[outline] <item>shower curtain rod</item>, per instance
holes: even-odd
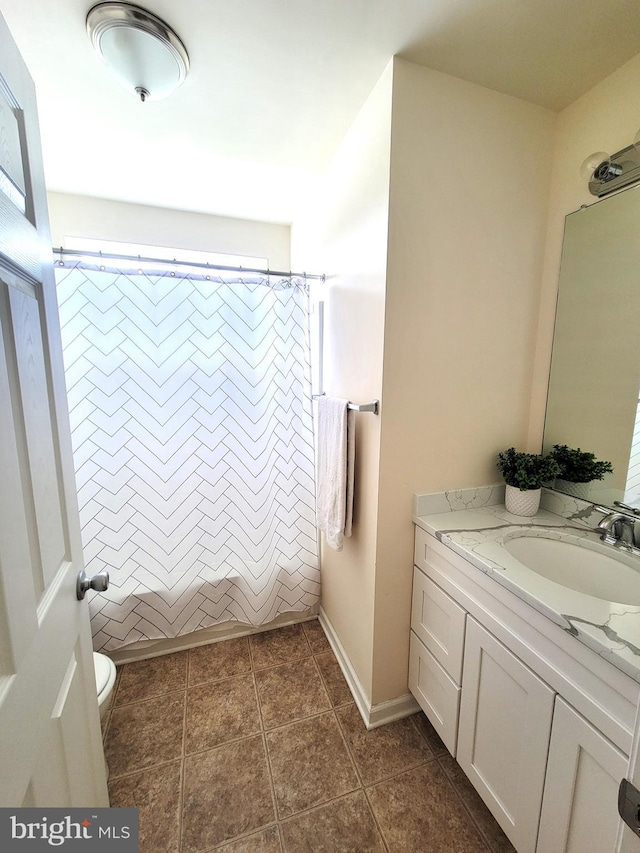
[[[191,262],[174,259],[173,260],[138,256],[130,256],[99,252],[65,249],[61,247],[53,247],[54,254],[101,259],[125,261],[136,263],[147,263],[188,267],[210,270],[215,270],[242,273],[258,274],[268,276],[275,276],[288,278],[297,277],[307,280],[311,279],[325,281],[325,274],[315,274],[288,272],[241,267],[228,266],[215,264]]]

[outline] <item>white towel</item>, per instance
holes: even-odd
[[[321,396],[318,400],[318,452],[317,525],[324,532],[327,545],[335,550],[343,550],[343,536],[351,536],[353,515],[354,469],[355,449],[355,413],[348,410],[348,400]]]

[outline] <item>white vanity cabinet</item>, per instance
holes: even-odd
[[[499,583],[421,529],[417,527],[412,610],[409,687],[425,713],[519,853],[614,853],[618,825],[617,788],[626,773],[640,685]]]

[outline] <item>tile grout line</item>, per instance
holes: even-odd
[[[334,703],[330,696],[332,707],[336,708],[345,706],[355,702],[348,685],[345,681],[350,698],[347,702]],[[316,659],[316,666],[317,666],[326,689],[329,694],[328,680],[324,675]],[[330,648],[326,651],[314,653],[314,661],[317,656],[330,653],[333,659],[337,661],[332,650]],[[340,671],[341,676],[344,680],[344,677]]]
[[[364,787],[364,791],[368,802],[377,824],[378,823],[376,815],[369,798],[369,791],[384,783],[391,781],[407,773],[433,762],[437,763],[444,777],[446,783],[453,792],[456,799],[460,802],[472,825],[476,831],[482,844],[486,847],[485,853],[495,853],[493,846],[488,841],[470,812],[466,807],[462,798],[453,782],[449,778],[441,765],[438,757],[434,756],[432,758],[414,767],[404,769],[392,775]],[[380,828],[381,834],[386,842],[382,828]]]
[[[333,709],[338,729],[343,741],[348,756],[356,773],[356,776],[360,783],[360,787],[364,790],[365,787],[363,779],[356,761],[343,730],[339,717],[335,709]]]
[[[253,672],[262,672],[271,670],[283,666],[298,663],[313,657],[313,652],[302,656],[293,658],[288,660],[283,660],[263,666],[254,667]]]
[[[475,828],[480,838],[487,848],[488,853],[494,853],[494,848],[488,837],[487,837],[471,811],[467,806],[460,790],[453,780],[450,779],[444,768],[438,758],[438,763],[447,781],[454,792],[458,800],[469,817],[471,823]]]
[[[380,837],[382,841],[386,853],[390,853],[390,848],[377,816],[371,802],[366,788],[363,788],[363,791],[367,805],[372,816]]]
[[[110,774],[109,781],[119,782],[125,779],[130,778],[138,774],[160,769],[169,766],[172,764],[183,762],[181,756],[174,757],[176,758],[164,760],[155,764],[137,768],[128,772],[116,775]]]
[[[282,834],[280,831],[280,812],[278,809],[278,797],[275,784],[273,780],[273,769],[271,765],[271,756],[269,752],[269,745],[267,742],[267,734],[263,725],[261,734],[262,736],[262,746],[267,763],[267,772],[269,775],[269,786],[271,790],[271,801],[273,804],[273,814],[278,826],[278,838],[280,842],[280,847],[282,847]],[[259,691],[256,685],[256,694]],[[259,720],[262,722],[262,715]]]
[[[176,695],[186,689],[186,687],[177,688],[164,692],[162,692],[131,701],[132,702],[123,703],[113,707],[113,711],[141,704],[145,702],[156,701],[172,695]]]
[[[265,832],[274,826],[278,831],[278,838],[280,845],[280,849],[282,852],[279,824],[277,821],[273,821],[263,826],[246,832],[228,839],[213,847],[208,847],[201,851],[197,851],[197,853],[218,853],[231,845]]]
[[[355,773],[356,780],[360,783],[357,787],[364,789],[363,783],[355,761],[352,755],[345,737],[337,714],[334,708],[330,710],[334,718],[337,726],[338,732],[341,738],[345,748],[347,756]]]
[[[250,671],[253,672],[255,671],[254,660],[253,650],[251,640],[251,635],[246,637],[247,646],[249,655],[249,661]]]
[[[328,710],[334,710],[334,705],[328,690],[326,686],[314,655],[312,654],[311,660],[313,661],[313,666],[316,673],[318,677],[320,686],[327,700],[328,704]]]
[[[183,850],[184,808],[184,792],[186,777],[186,759],[187,737],[187,715],[188,697],[191,669],[191,649],[187,650],[186,671],[186,677],[184,703],[183,724],[183,738],[180,765],[180,783],[178,795],[178,849],[179,853]]]
[[[493,845],[481,827],[468,807],[460,789],[448,775],[441,762],[441,758],[453,757],[448,751],[434,752],[425,735],[421,732],[414,714],[410,719],[415,729],[433,753],[433,760],[437,762],[447,781],[453,790],[456,797],[469,817],[471,823],[475,828],[483,843],[486,846],[488,853],[495,853]]]
[[[258,714],[261,731],[261,738],[266,761],[274,818],[278,827],[278,839],[282,851],[282,845],[281,834],[278,821],[279,817],[277,798],[273,776],[264,723],[256,676],[256,671],[253,667],[253,653],[250,638],[248,638],[252,680],[254,688],[254,692],[258,709]]]
[[[349,798],[361,792],[365,795],[366,802],[386,851],[388,853],[388,848],[382,832],[379,827],[377,820],[370,805],[364,788],[355,788],[355,789],[331,798],[327,800],[304,809],[280,820],[279,825],[292,822],[297,819],[303,816],[308,815],[315,811],[318,811],[328,806]]]
[[[329,805],[351,797],[364,789],[360,787],[353,788],[354,789],[338,795],[331,797],[325,801],[307,807],[286,817],[279,820],[279,824],[288,823],[300,817],[321,809]]]
[[[320,711],[314,712],[306,716],[290,720],[277,726],[270,728],[265,728],[264,730],[267,735],[281,730],[287,727],[292,726],[298,723],[307,722],[315,718],[334,712],[336,709],[330,707]],[[339,706],[343,708],[347,706]]]
[[[478,833],[482,841],[486,846],[489,853],[495,853],[493,845],[487,836],[467,805],[458,786],[449,777],[441,762],[441,758],[454,757],[445,749],[439,752],[434,752],[426,737],[420,729],[415,714],[410,717],[413,726],[420,736],[431,750],[433,754],[433,760],[437,761],[447,781],[450,785]]]
[[[363,790],[370,810],[383,842],[385,846],[385,850],[389,853],[391,849],[388,842],[369,797],[369,792],[372,788],[376,788],[380,785],[397,779],[405,774],[431,763],[438,761],[437,757],[434,755],[420,763],[412,767],[406,767],[391,775],[373,782],[369,785],[363,785]],[[447,783],[449,780],[444,773]],[[490,849],[487,853],[493,853]],[[484,838],[481,836],[483,843]]]
[[[416,719],[415,719],[422,711],[415,713],[407,719],[410,719],[418,734],[425,743],[432,753],[432,758],[437,759],[443,756],[449,756],[450,754],[444,745],[440,751],[436,751],[429,742],[425,734],[421,730]]]
[[[251,674],[255,698],[258,711],[258,718],[260,727],[260,731],[263,733],[266,731],[260,698],[260,694],[258,688],[257,680],[255,671],[252,671]]]
[[[392,779],[406,772],[413,770],[437,760],[437,758],[431,749],[427,743],[427,746],[431,752],[430,757],[421,759],[412,764],[408,764],[400,770],[384,776],[369,783],[365,782],[360,771],[354,752],[346,736],[340,717],[336,713],[337,722],[346,745],[347,749],[355,767],[363,789],[373,787],[378,784]],[[421,733],[417,733],[422,737]]]
[[[178,818],[177,837],[177,845],[178,853],[183,850],[183,841],[182,837],[183,833],[183,818],[184,796],[185,778],[186,774],[185,759],[183,758],[180,762],[179,787],[178,792],[177,817]]]
[[[367,802],[381,837],[385,846],[385,850],[390,853],[390,847],[381,825],[379,822],[369,796],[369,791],[377,786],[391,781],[407,773],[433,762],[437,762],[437,757],[433,754],[432,757],[413,767],[403,769],[389,776],[367,785],[363,785],[363,788]]]
[[[274,817],[275,821],[278,826],[278,833],[281,847],[282,845],[281,834],[279,826],[280,824],[280,816],[277,799],[277,794],[274,781],[270,755],[266,738],[266,733],[263,729],[261,733],[269,778],[270,788],[274,813]]]

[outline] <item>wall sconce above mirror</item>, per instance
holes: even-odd
[[[640,180],[640,130],[633,144],[611,155],[604,152],[597,152],[589,156],[582,164],[581,171],[588,179],[588,184],[591,194],[600,197],[630,185]]]

